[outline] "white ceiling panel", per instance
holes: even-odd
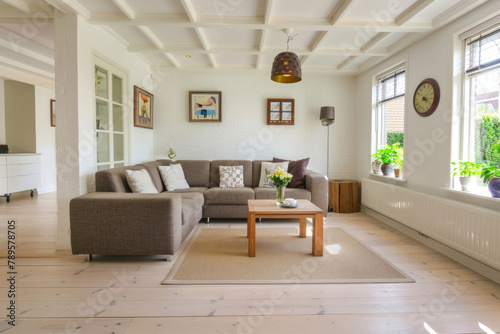
[[[275,6],[274,4],[272,15],[278,17],[285,17],[308,18],[325,18],[330,17],[332,12],[335,8],[339,1],[335,0],[315,0],[311,1],[295,0],[275,0]]]
[[[313,55],[315,56],[310,56],[307,61],[306,65],[310,67],[334,67],[339,65],[345,58],[344,56],[340,55],[327,55],[329,56],[323,55]]]
[[[449,9],[460,2],[462,0],[438,0],[433,2],[433,3],[416,15],[415,14],[414,19],[419,20],[432,20],[437,16],[444,13]],[[499,0],[494,0],[497,1]]]
[[[303,30],[297,29],[292,32],[289,36],[296,36],[289,43],[290,50],[293,51],[293,49],[307,49],[313,42],[317,35],[317,31],[307,30]],[[284,52],[287,48],[287,34],[284,33],[283,30],[268,30],[266,37],[266,43],[265,47],[271,49],[282,49]]]
[[[210,0],[211,1],[203,0],[192,0],[190,1],[196,13],[202,16],[207,15],[213,15],[222,19],[226,16],[257,17],[264,15],[266,1],[264,0]]]
[[[215,57],[217,64],[223,64],[227,66],[254,66],[256,61],[256,56],[252,55],[242,54],[216,54]]]
[[[417,1],[413,0],[378,0],[374,1],[355,1],[349,11],[349,16],[355,18],[366,18],[372,20],[381,21],[381,22],[395,19],[399,15],[414,4]],[[447,1],[449,0],[442,0]]]
[[[114,3],[110,0],[102,1],[104,0],[86,0],[82,1],[79,1],[80,4],[87,9],[92,12],[103,13],[107,13],[120,12],[119,8],[113,4]]]
[[[260,32],[256,30],[244,29],[224,29],[210,28],[206,28],[202,30],[205,34],[210,45],[216,45],[219,47],[224,46],[231,47],[238,46],[255,47],[259,45],[260,39]]]
[[[133,26],[126,26],[117,28],[116,26],[111,26],[112,30],[116,33],[131,45],[140,44],[150,44],[152,43],[137,27]]]
[[[179,0],[138,0],[132,1],[128,0],[127,2],[136,14],[148,14],[152,13],[159,14],[185,14],[184,8]]]
[[[393,45],[403,38],[408,34],[404,33],[391,33],[390,35],[381,41],[377,44],[377,47],[381,47],[384,48],[389,47]]]
[[[374,37],[377,33],[376,31],[371,29],[367,30],[362,29],[350,30],[346,30],[340,30],[334,31],[328,34],[323,45],[324,48],[331,48],[348,47],[359,48],[366,44],[370,39]]]
[[[153,33],[163,42],[166,47],[171,46],[197,46],[200,42],[199,38],[198,38],[194,29],[192,28],[179,28],[160,25],[151,25],[150,27]]]

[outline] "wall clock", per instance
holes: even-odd
[[[414,108],[418,115],[425,117],[430,116],[436,109],[439,103],[440,97],[440,89],[437,81],[431,78],[427,78],[420,83],[417,87],[414,94],[413,101]]]

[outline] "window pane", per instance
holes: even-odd
[[[473,131],[475,135],[473,139],[474,143],[473,147],[474,153],[471,157],[474,156],[476,162],[489,162],[500,163],[500,154],[491,150],[491,146],[500,141],[499,101],[500,83],[500,70],[492,70],[476,76],[471,79],[472,96],[471,96],[473,112],[475,113],[474,118]]]
[[[108,133],[98,132],[96,133],[97,143],[97,163],[108,162],[110,161],[109,152],[109,148],[110,146],[109,141],[109,137]]]
[[[114,102],[120,103],[124,102],[122,100],[122,79],[114,75],[112,77],[112,82],[113,86],[112,90],[113,90],[112,98]]]
[[[96,92],[96,96],[98,96],[104,98],[108,98],[107,89],[107,84],[108,78],[107,71],[101,68],[96,66],[95,71],[95,78]]]
[[[123,109],[121,106],[117,105],[113,105],[113,130],[117,132],[123,132],[124,127],[123,122]]]
[[[103,101],[97,100],[96,101],[96,129],[104,130],[108,130],[108,103]]]
[[[466,60],[466,71],[469,72],[480,70],[496,64],[500,61],[500,29],[496,28],[481,34],[473,37],[467,40],[466,47],[466,52],[465,56]]]
[[[113,135],[114,141],[114,159],[115,161],[119,161],[124,160],[124,136],[121,134],[115,134]]]
[[[110,168],[110,165],[108,164],[104,165],[98,165],[97,167],[97,171],[108,169]]]
[[[116,163],[115,162],[114,167],[123,167],[126,165],[123,163]]]
[[[399,142],[401,147],[405,146],[404,145],[404,117],[405,97],[398,97],[400,98],[393,99],[383,103],[383,128],[382,130],[384,134],[382,138],[385,138],[385,144],[392,145],[397,142]]]

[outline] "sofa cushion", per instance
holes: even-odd
[[[311,193],[309,190],[302,188],[285,188],[285,198],[304,199],[311,201]],[[255,194],[255,199],[276,199],[276,188],[261,188],[257,187],[254,188]]]
[[[167,166],[158,166],[162,179],[167,191],[172,191],[180,189],[186,189],[190,187],[185,178],[181,164],[174,164]]]
[[[270,162],[262,162],[261,165],[261,172],[259,184],[259,187],[270,188],[275,188],[275,186],[273,182],[269,179],[268,175],[279,169],[283,169],[286,173],[288,166],[288,162],[286,161],[284,162],[280,162],[276,163]]]
[[[205,198],[205,205],[219,204],[238,205],[246,205],[249,199],[254,199],[254,190],[248,187],[242,188],[220,188],[216,187],[208,189],[204,194]]]
[[[272,162],[272,160],[256,160],[252,161],[252,188],[259,187],[259,185],[261,174],[261,168],[262,162]]]
[[[210,176],[210,161],[202,160],[176,160],[174,164],[181,164],[184,172],[185,178],[190,187],[208,187]],[[159,192],[166,191],[158,169],[159,166],[167,166],[172,164],[172,160],[161,160],[153,161],[136,165],[137,166],[144,166],[151,175],[153,181]]]
[[[142,166],[128,166],[124,167],[119,167],[98,171],[96,172],[95,177],[96,192],[111,192],[124,193],[126,192],[131,193],[132,191],[129,186],[126,177],[126,170],[140,170],[145,168]]]
[[[126,178],[128,183],[130,187],[134,193],[158,193],[158,192],[151,179],[150,175],[146,169],[142,169],[140,170],[126,170]]]
[[[197,208],[201,210],[203,205],[204,205],[204,197],[202,193],[190,192],[181,193],[177,192],[173,192],[176,193],[180,196],[182,200],[191,200],[195,203]]]
[[[293,175],[292,179],[286,188],[305,188],[305,177],[307,170],[308,163],[310,158],[303,159],[294,161],[290,160],[286,160],[277,158],[273,158],[273,162],[278,162],[289,161],[288,168],[288,173]]]
[[[204,187],[191,187],[186,189],[181,189],[170,192],[167,193],[200,193],[201,196],[208,188]]]
[[[222,188],[244,188],[243,179],[243,166],[219,166],[219,178],[220,176],[219,187]]]
[[[210,181],[209,188],[215,187],[219,187],[220,178],[219,173],[219,166],[243,166],[243,182],[245,187],[252,187],[252,162],[247,160],[213,160],[210,165]]]

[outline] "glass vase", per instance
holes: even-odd
[[[285,196],[285,190],[286,186],[277,186],[276,189],[276,204],[279,205],[284,202]]]

